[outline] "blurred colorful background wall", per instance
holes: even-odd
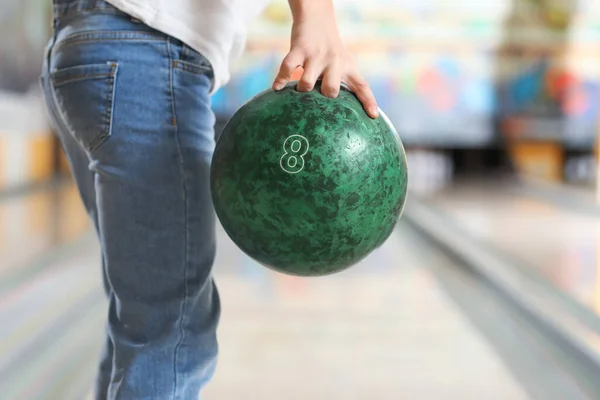
[[[499,148],[506,151],[519,171],[545,179],[593,182],[595,174],[594,145],[596,140],[599,99],[600,95],[597,68],[600,52],[600,3],[593,0],[507,0],[497,1],[441,0],[376,0],[368,1],[336,0],[341,28],[360,68],[372,86],[380,105],[396,126],[407,146],[433,149],[464,148]],[[242,103],[269,84],[288,46],[290,19],[285,0],[273,1],[258,23],[251,27],[247,54],[238,65],[233,82],[214,97],[214,110],[225,118]]]
[[[38,85],[38,79],[41,69],[44,49],[50,34],[51,2],[44,0],[4,0],[0,9],[0,191],[6,190],[45,180],[53,176],[56,151],[56,144],[46,119],[41,95]]]

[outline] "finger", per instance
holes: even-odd
[[[321,87],[321,93],[325,96],[331,98],[336,98],[339,94],[341,83],[341,69],[336,65],[332,65],[327,68],[323,74],[322,82]]]
[[[272,86],[274,90],[279,90],[283,88],[290,80],[293,74],[298,67],[302,66],[304,59],[304,55],[302,51],[293,49],[293,50],[289,52],[282,62],[281,66]]]
[[[305,63],[304,67],[304,71],[298,83],[297,88],[298,91],[307,92],[313,90],[316,82],[319,78],[323,70],[321,63],[317,61],[310,60]]]
[[[368,84],[358,73],[355,72],[348,75],[345,80],[348,86],[354,93],[363,105],[364,109],[371,118],[377,118],[379,115],[379,111],[377,103],[370,87]]]

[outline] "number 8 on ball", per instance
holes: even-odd
[[[295,174],[300,172],[304,169],[305,163],[304,157],[307,153],[309,149],[309,142],[304,136],[298,135],[290,135],[285,141],[283,145],[284,154],[282,156],[280,160],[280,165],[283,171],[291,174]]]

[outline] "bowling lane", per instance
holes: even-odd
[[[77,189],[68,182],[61,182],[54,185],[48,185],[18,196],[0,197],[0,294],[40,271],[48,257],[61,251],[65,251],[69,244],[76,242],[89,227],[89,222],[84,210],[77,196]]]
[[[433,259],[435,251],[419,240],[412,229],[402,224],[395,235],[377,251],[353,269],[342,274],[314,279],[297,278],[276,274],[258,266],[241,254],[222,233],[217,272],[224,305],[224,316],[220,333],[222,350],[220,368],[206,394],[207,399],[244,399],[250,391],[256,399],[432,399],[436,398],[487,399],[527,399],[526,394],[485,339],[475,330],[466,317],[453,303],[427,266],[428,262],[450,262],[446,259]]]
[[[224,400],[246,398],[266,400],[323,399],[375,399],[382,400],[440,398],[519,400],[529,398],[522,387],[485,337],[476,330],[467,317],[452,301],[429,265],[443,269],[450,261],[429,248],[408,226],[402,224],[386,244],[353,270],[335,276],[313,279],[293,278],[274,273],[257,265],[246,257],[219,231],[220,244],[215,270],[223,302],[223,318],[220,330],[221,358],[218,371],[204,398]],[[105,307],[100,281],[98,247],[89,237],[70,255],[50,261],[43,271],[14,287],[0,299],[0,385],[3,400],[64,400],[88,398],[102,336]]]
[[[488,243],[510,257],[513,264],[527,273],[536,273],[550,282],[557,288],[596,313],[600,313],[600,265],[598,255],[600,247],[600,216],[574,208],[566,208],[555,202],[546,201],[540,195],[526,194],[537,191],[521,190],[517,185],[478,182],[474,183],[457,184],[425,199],[432,205],[471,236]]]

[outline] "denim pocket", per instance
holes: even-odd
[[[89,152],[97,148],[110,137],[111,133],[116,80],[118,64],[113,62],[99,64],[81,65],[55,70],[50,73],[50,77],[56,101],[57,111],[61,113],[69,131],[84,148]]]
[[[210,65],[206,63],[200,64],[182,60],[173,60],[173,67],[187,72],[199,75],[212,75],[212,69]]]
[[[185,44],[181,44],[177,49],[179,52],[179,57],[173,60],[173,67],[186,72],[197,75],[203,75],[208,76],[212,81],[213,75],[213,69],[209,61],[202,55]]]

